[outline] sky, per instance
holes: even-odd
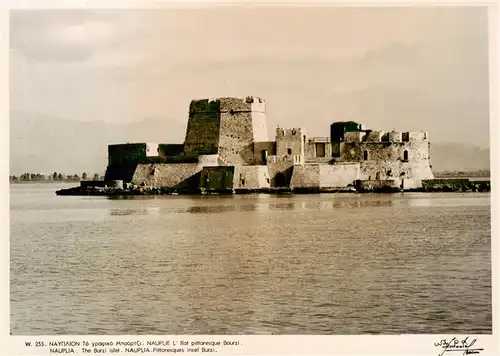
[[[40,123],[48,117],[91,122],[127,123],[145,120],[164,120],[167,127],[183,127],[187,121],[189,101],[196,98],[255,95],[266,99],[269,131],[272,135],[275,127],[303,127],[311,136],[328,136],[330,123],[337,121],[355,120],[372,129],[410,131],[428,131],[433,141],[472,143],[480,147],[489,147],[488,50],[487,9],[479,7],[322,7],[256,7],[229,6],[177,9],[123,10],[18,10],[10,13],[10,97],[11,123],[26,116],[39,117]],[[165,142],[182,142],[184,131],[165,129]]]

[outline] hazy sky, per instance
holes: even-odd
[[[251,8],[233,7],[188,9],[83,11],[13,11],[10,19],[11,101],[12,121],[25,114],[57,117],[75,120],[118,122],[160,118],[177,125],[186,122],[189,101],[194,98],[255,95],[263,97],[268,102],[268,124],[271,137],[276,125],[304,127],[311,135],[328,136],[330,122],[355,119],[374,129],[391,130],[427,130],[434,141],[473,142],[482,147],[489,146],[488,59],[487,11],[483,8],[460,7],[392,8]],[[183,132],[165,132],[165,142],[182,140]]]

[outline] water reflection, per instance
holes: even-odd
[[[189,205],[185,207],[177,205],[172,206],[165,204],[158,204],[158,206],[145,206],[143,203],[135,208],[121,208],[113,207],[108,210],[109,216],[152,215],[158,215],[171,213],[184,214],[221,214],[237,212],[262,212],[285,211],[318,210],[322,211],[343,209],[350,208],[365,208],[390,207],[396,204],[409,204],[405,201],[401,201],[389,199],[368,199],[370,200],[356,198],[344,199],[324,199],[317,201],[311,201],[305,200],[283,202],[281,199],[267,199],[271,202],[262,202],[261,199],[256,199],[249,204],[248,199],[235,200],[230,204],[225,203],[227,200],[212,199],[214,200],[188,199],[183,201],[184,205]],[[166,199],[163,203],[169,203]]]
[[[199,200],[191,201],[192,206],[184,207],[172,207],[166,206],[146,207],[142,206],[135,208],[110,208],[108,212],[110,216],[150,215],[158,215],[171,213],[184,214],[222,214],[236,212],[266,212],[281,211],[322,210],[330,210],[350,208],[364,208],[389,207],[400,202],[387,199],[383,200],[373,200],[350,199],[346,200],[341,200],[310,202],[306,201],[290,202],[274,202],[262,203],[257,200],[253,203],[245,203],[239,202],[231,204],[222,204],[218,201],[203,201]]]
[[[269,196],[263,195],[196,197],[168,197],[149,199],[143,197],[128,200],[134,203],[122,208],[115,204],[108,209],[108,216],[123,217],[134,215],[139,216],[159,216],[167,214],[225,214],[242,212],[251,213],[258,213],[288,211],[305,211],[309,210],[326,211],[339,211],[347,209],[410,208],[486,205],[490,205],[490,198],[488,194],[473,197],[469,195],[461,196],[454,195],[434,196],[422,194],[418,195],[393,195],[351,195],[347,196],[327,195],[295,196]]]
[[[122,209],[116,208],[110,208],[107,213],[111,216],[120,216],[141,215],[158,215],[161,211],[160,207],[143,207],[139,208],[132,209],[128,208]]]
[[[11,332],[18,335],[51,334],[314,334],[491,333],[491,248],[489,195],[348,195],[193,197],[135,197],[131,199],[77,198],[60,199],[50,190],[34,199],[28,194],[13,195],[12,203],[19,208],[11,212],[10,265]]]
[[[236,207],[235,205],[230,205],[226,206],[222,205],[214,205],[212,206],[195,206],[191,207],[186,210],[189,213],[195,214],[200,213],[208,214],[209,213],[223,213],[231,211],[235,211]]]
[[[114,216],[120,216],[139,215],[145,215],[147,214],[147,210],[146,209],[142,210],[134,209],[116,209],[114,208],[109,210],[109,215]]]

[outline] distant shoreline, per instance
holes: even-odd
[[[75,181],[77,180],[73,181],[11,181],[8,183],[13,184],[63,184],[80,183],[80,181]]]
[[[436,178],[475,178],[486,177],[490,178],[491,174],[490,170],[479,170],[475,171],[448,171],[434,172],[435,179]]]

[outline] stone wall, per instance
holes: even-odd
[[[293,167],[293,172],[290,186],[293,188],[334,188],[345,187],[349,185],[353,185],[358,178],[359,174],[359,164],[340,164],[336,165],[322,164],[308,164],[304,165],[297,165]]]
[[[272,156],[276,155],[276,142],[272,141],[267,141],[263,142],[254,142],[254,164],[261,165],[266,165],[270,156]]]
[[[356,188],[358,192],[384,192],[382,191],[391,192],[396,192],[400,190],[401,186],[401,182],[398,178],[393,180],[374,181],[362,180],[358,180],[356,183]]]
[[[121,180],[124,182],[131,182],[138,165],[138,163],[122,163],[120,164],[116,164],[108,165],[106,169],[104,181],[108,181],[117,180]]]
[[[337,164],[333,165],[319,165],[320,171],[320,188],[340,187],[344,187],[350,185],[354,185],[355,180],[359,179],[360,165],[358,164]]]
[[[305,152],[305,162],[310,163],[329,163],[332,159],[332,145],[329,137],[314,137],[306,139]]]
[[[366,135],[366,133],[362,131],[352,131],[348,132],[345,132],[344,135],[344,142],[346,143],[361,142],[362,140]]]
[[[266,113],[266,105],[265,101],[261,98],[253,96],[248,96],[244,98],[228,97],[224,97],[217,99],[220,104],[220,112],[229,112],[232,110],[238,112],[255,112]]]
[[[124,144],[108,145],[108,164],[105,175],[105,181],[122,180],[125,182],[130,182],[136,169],[137,165],[147,159],[147,143],[133,143],[131,144]]]
[[[267,128],[265,113],[265,102],[260,98],[252,97],[244,98],[226,98],[195,100],[191,102],[189,118],[184,149],[185,155],[200,154],[218,154],[222,165],[238,165],[255,164],[254,141],[268,141]]]
[[[139,163],[147,157],[147,143],[132,143],[130,144],[117,144],[108,146],[108,165],[113,165],[128,164]]]
[[[216,167],[204,167],[200,174],[199,186],[202,190],[209,191],[224,191],[233,189],[234,173],[234,166],[220,166]]]
[[[202,166],[200,167],[213,166],[218,166],[219,164],[219,155],[199,155],[198,158],[198,165]]]
[[[343,142],[333,142],[332,140],[331,144],[332,156],[336,158],[334,159],[337,160],[341,155],[343,151],[345,143]]]
[[[158,155],[161,157],[167,157],[178,156],[182,154],[184,150],[184,144],[159,144],[158,147]]]
[[[307,164],[309,165],[297,166],[293,167],[293,173],[291,178],[290,187],[293,188],[320,188],[320,164]]]
[[[186,155],[197,154],[218,154],[220,122],[220,100],[201,99],[203,100],[194,100],[190,102],[189,116],[184,145],[184,152]]]
[[[278,156],[268,156],[268,167],[271,187],[288,187],[290,184],[292,176],[294,164],[293,161],[293,156],[286,156],[282,157]]]
[[[242,165],[255,164],[254,157],[255,153],[254,148],[254,141],[268,141],[267,128],[265,113],[265,102],[261,98],[249,96],[245,98],[220,98],[220,125],[219,154],[221,162],[230,165]]]
[[[252,112],[239,112],[234,110],[230,112],[221,112],[220,121],[220,134],[218,151],[221,161],[229,165],[233,165],[252,164],[254,155],[253,140],[253,135]]]
[[[400,186],[405,190],[413,189],[417,189],[422,187],[422,180],[420,179],[406,179],[402,178],[401,180],[400,178]]]
[[[188,156],[181,154],[182,155],[174,156],[165,156],[147,157],[140,163],[164,163],[162,164],[169,163],[196,163],[200,160],[199,159],[200,156],[196,155],[192,155]],[[205,155],[200,155],[203,156]]]
[[[250,166],[235,166],[233,186],[236,190],[240,189],[244,190],[248,189],[250,190],[266,188],[270,188],[270,178],[269,171],[267,166],[257,165]]]
[[[360,162],[360,179],[365,180],[376,180],[397,179],[401,178],[410,179],[432,179],[433,175],[430,167],[429,146],[428,141],[407,141],[405,142],[354,142],[344,143],[340,161],[345,162]]]
[[[267,126],[267,120],[265,110],[265,106],[263,107],[264,111],[257,111],[257,108],[253,108],[253,117],[252,121],[253,127],[253,138],[254,142],[262,142],[269,141],[269,138]]]
[[[202,167],[195,163],[181,163],[177,164],[139,164],[135,171],[132,179],[132,183],[138,185],[143,185],[158,187],[173,188],[178,189],[197,188],[199,183],[199,172],[201,171]]]
[[[237,116],[241,115],[242,120],[248,120],[251,126],[252,142],[265,141],[269,140],[267,129],[266,110],[266,103],[262,98],[251,96],[243,98],[220,98],[220,112]],[[244,116],[245,113],[250,115]]]
[[[290,128],[292,129],[276,128],[276,155],[281,157],[293,155],[305,155],[305,134],[301,128]]]
[[[200,175],[200,188],[206,191],[232,191],[233,189],[238,190],[255,190],[270,187],[270,179],[267,165],[266,166],[251,165],[253,166],[230,166],[204,167]]]

